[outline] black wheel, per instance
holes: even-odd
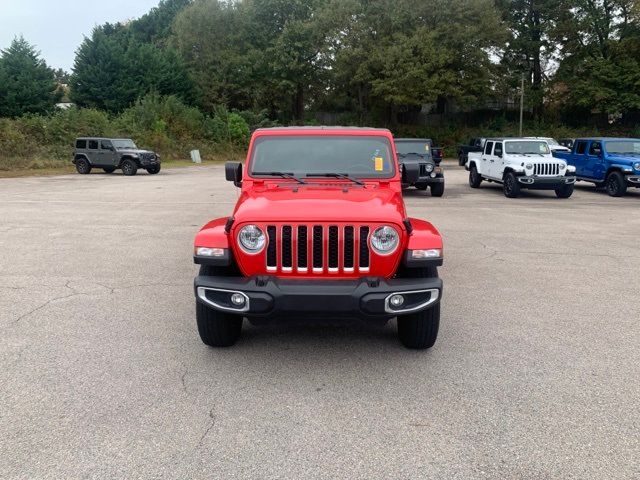
[[[466,162],[464,155],[460,154],[458,158],[458,160],[459,166],[464,166]]]
[[[559,188],[555,189],[556,196],[559,198],[564,199],[570,198],[574,190],[574,184],[567,184]]]
[[[161,166],[160,165],[156,165],[148,168],[147,171],[150,174],[156,174],[160,172],[161,168]]]
[[[415,188],[422,191],[426,190],[428,187],[428,185],[426,184],[415,184]]]
[[[442,197],[444,193],[445,185],[443,181],[442,183],[438,183],[432,184],[430,188],[431,190],[431,196],[436,197]]]
[[[122,171],[125,176],[131,176],[136,175],[138,167],[137,167],[136,163],[132,160],[126,159],[128,160],[124,160],[121,166]]]
[[[479,188],[481,184],[482,180],[482,178],[480,174],[479,174],[475,165],[471,165],[469,172],[469,184],[471,188]]]
[[[627,183],[625,178],[623,174],[617,171],[613,171],[607,176],[606,183],[606,189],[608,194],[613,197],[620,197],[626,194],[627,187]]]
[[[435,344],[438,334],[440,318],[440,302],[428,309],[412,314],[397,317],[398,333],[398,337],[400,341],[405,347],[413,349],[426,349],[431,347]],[[414,276],[418,276],[424,278],[438,278],[438,273],[435,267],[418,269],[411,269],[405,273]]]
[[[504,178],[503,187],[504,195],[508,198],[517,198],[520,193],[520,187],[516,175],[512,172],[508,172]]]
[[[107,168],[103,168],[103,171],[108,174],[110,174],[114,172],[116,168],[114,167],[105,167]]]
[[[196,300],[196,316],[198,331],[201,339],[204,344],[213,347],[226,347],[234,345],[241,336],[243,317],[238,315],[221,312],[213,309]],[[201,266],[199,275],[203,276],[226,275],[230,272],[219,268],[208,266]]]
[[[75,163],[76,169],[79,174],[88,174],[90,173],[92,168],[89,162],[84,158],[78,158]]]

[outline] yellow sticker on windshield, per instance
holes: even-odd
[[[374,169],[375,167],[375,171],[383,171],[384,169],[384,161],[382,157],[375,157],[374,160],[375,164]]]

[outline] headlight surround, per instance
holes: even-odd
[[[246,253],[255,254],[261,251],[264,247],[266,243],[266,237],[263,231],[257,225],[246,225],[239,230],[238,237],[238,241],[240,246]]]
[[[388,255],[395,251],[399,244],[399,235],[395,228],[386,225],[377,228],[371,235],[370,242],[373,249],[376,253],[383,255]]]
[[[633,164],[633,168],[636,170],[640,171],[640,162],[636,162]]]
[[[533,169],[533,164],[531,163],[527,163],[525,166],[526,169],[529,170]]]
[[[427,173],[431,173],[434,169],[434,165],[430,163],[427,163],[425,166],[425,170]]]

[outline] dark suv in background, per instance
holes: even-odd
[[[144,169],[151,174],[159,174],[161,167],[160,156],[152,151],[139,149],[131,139],[92,138],[78,138],[75,142],[74,163],[79,174],[89,174],[93,168],[101,168],[107,173],[111,173],[120,168],[126,176],[135,175],[139,169]]]
[[[421,138],[396,138],[394,140],[399,162],[404,172],[407,164],[417,164],[419,171],[419,178],[413,183],[408,182],[403,177],[403,189],[413,185],[419,190],[425,190],[430,187],[432,197],[440,197],[444,194],[445,182],[443,171],[440,165],[443,156],[442,149],[438,147],[433,147],[433,143],[431,139]]]

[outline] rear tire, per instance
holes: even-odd
[[[458,162],[459,166],[464,166],[466,163],[466,161],[463,155],[461,153],[458,158]]]
[[[557,197],[562,199],[566,199],[571,197],[574,190],[574,184],[567,184],[559,188],[555,189],[555,192]]]
[[[106,167],[108,168],[103,168],[103,171],[108,174],[110,174],[114,172],[116,168],[114,167]]]
[[[75,163],[76,169],[79,174],[88,174],[91,172],[92,168],[89,162],[84,158],[78,158]]]
[[[137,171],[138,168],[136,163],[132,160],[126,159],[128,160],[124,160],[121,166],[122,171],[125,176],[132,176],[136,175]]]
[[[203,343],[212,347],[228,347],[233,345],[237,342],[241,335],[243,317],[236,315],[218,311],[196,300],[196,318],[199,335]],[[230,271],[210,266],[201,266],[199,274],[200,276],[228,275]]]
[[[443,181],[442,183],[438,183],[432,184],[430,188],[431,192],[431,196],[436,197],[442,197],[444,193],[445,185]]]
[[[607,176],[606,183],[606,189],[608,194],[613,197],[620,197],[626,194],[627,187],[627,183],[625,178],[623,174],[617,171],[613,171]]]
[[[516,175],[512,172],[508,172],[504,178],[503,185],[503,189],[504,195],[508,198],[517,198],[520,193],[520,186],[517,179]]]
[[[398,337],[401,343],[406,347],[412,349],[427,349],[432,347],[436,342],[439,329],[440,315],[440,302],[426,310],[411,314],[397,317],[398,333]],[[425,278],[438,278],[437,267],[428,267],[419,269],[408,269],[402,272],[402,276]]]
[[[471,188],[479,188],[482,182],[482,178],[479,173],[478,174],[477,168],[475,165],[471,165],[469,172],[469,184]]]

